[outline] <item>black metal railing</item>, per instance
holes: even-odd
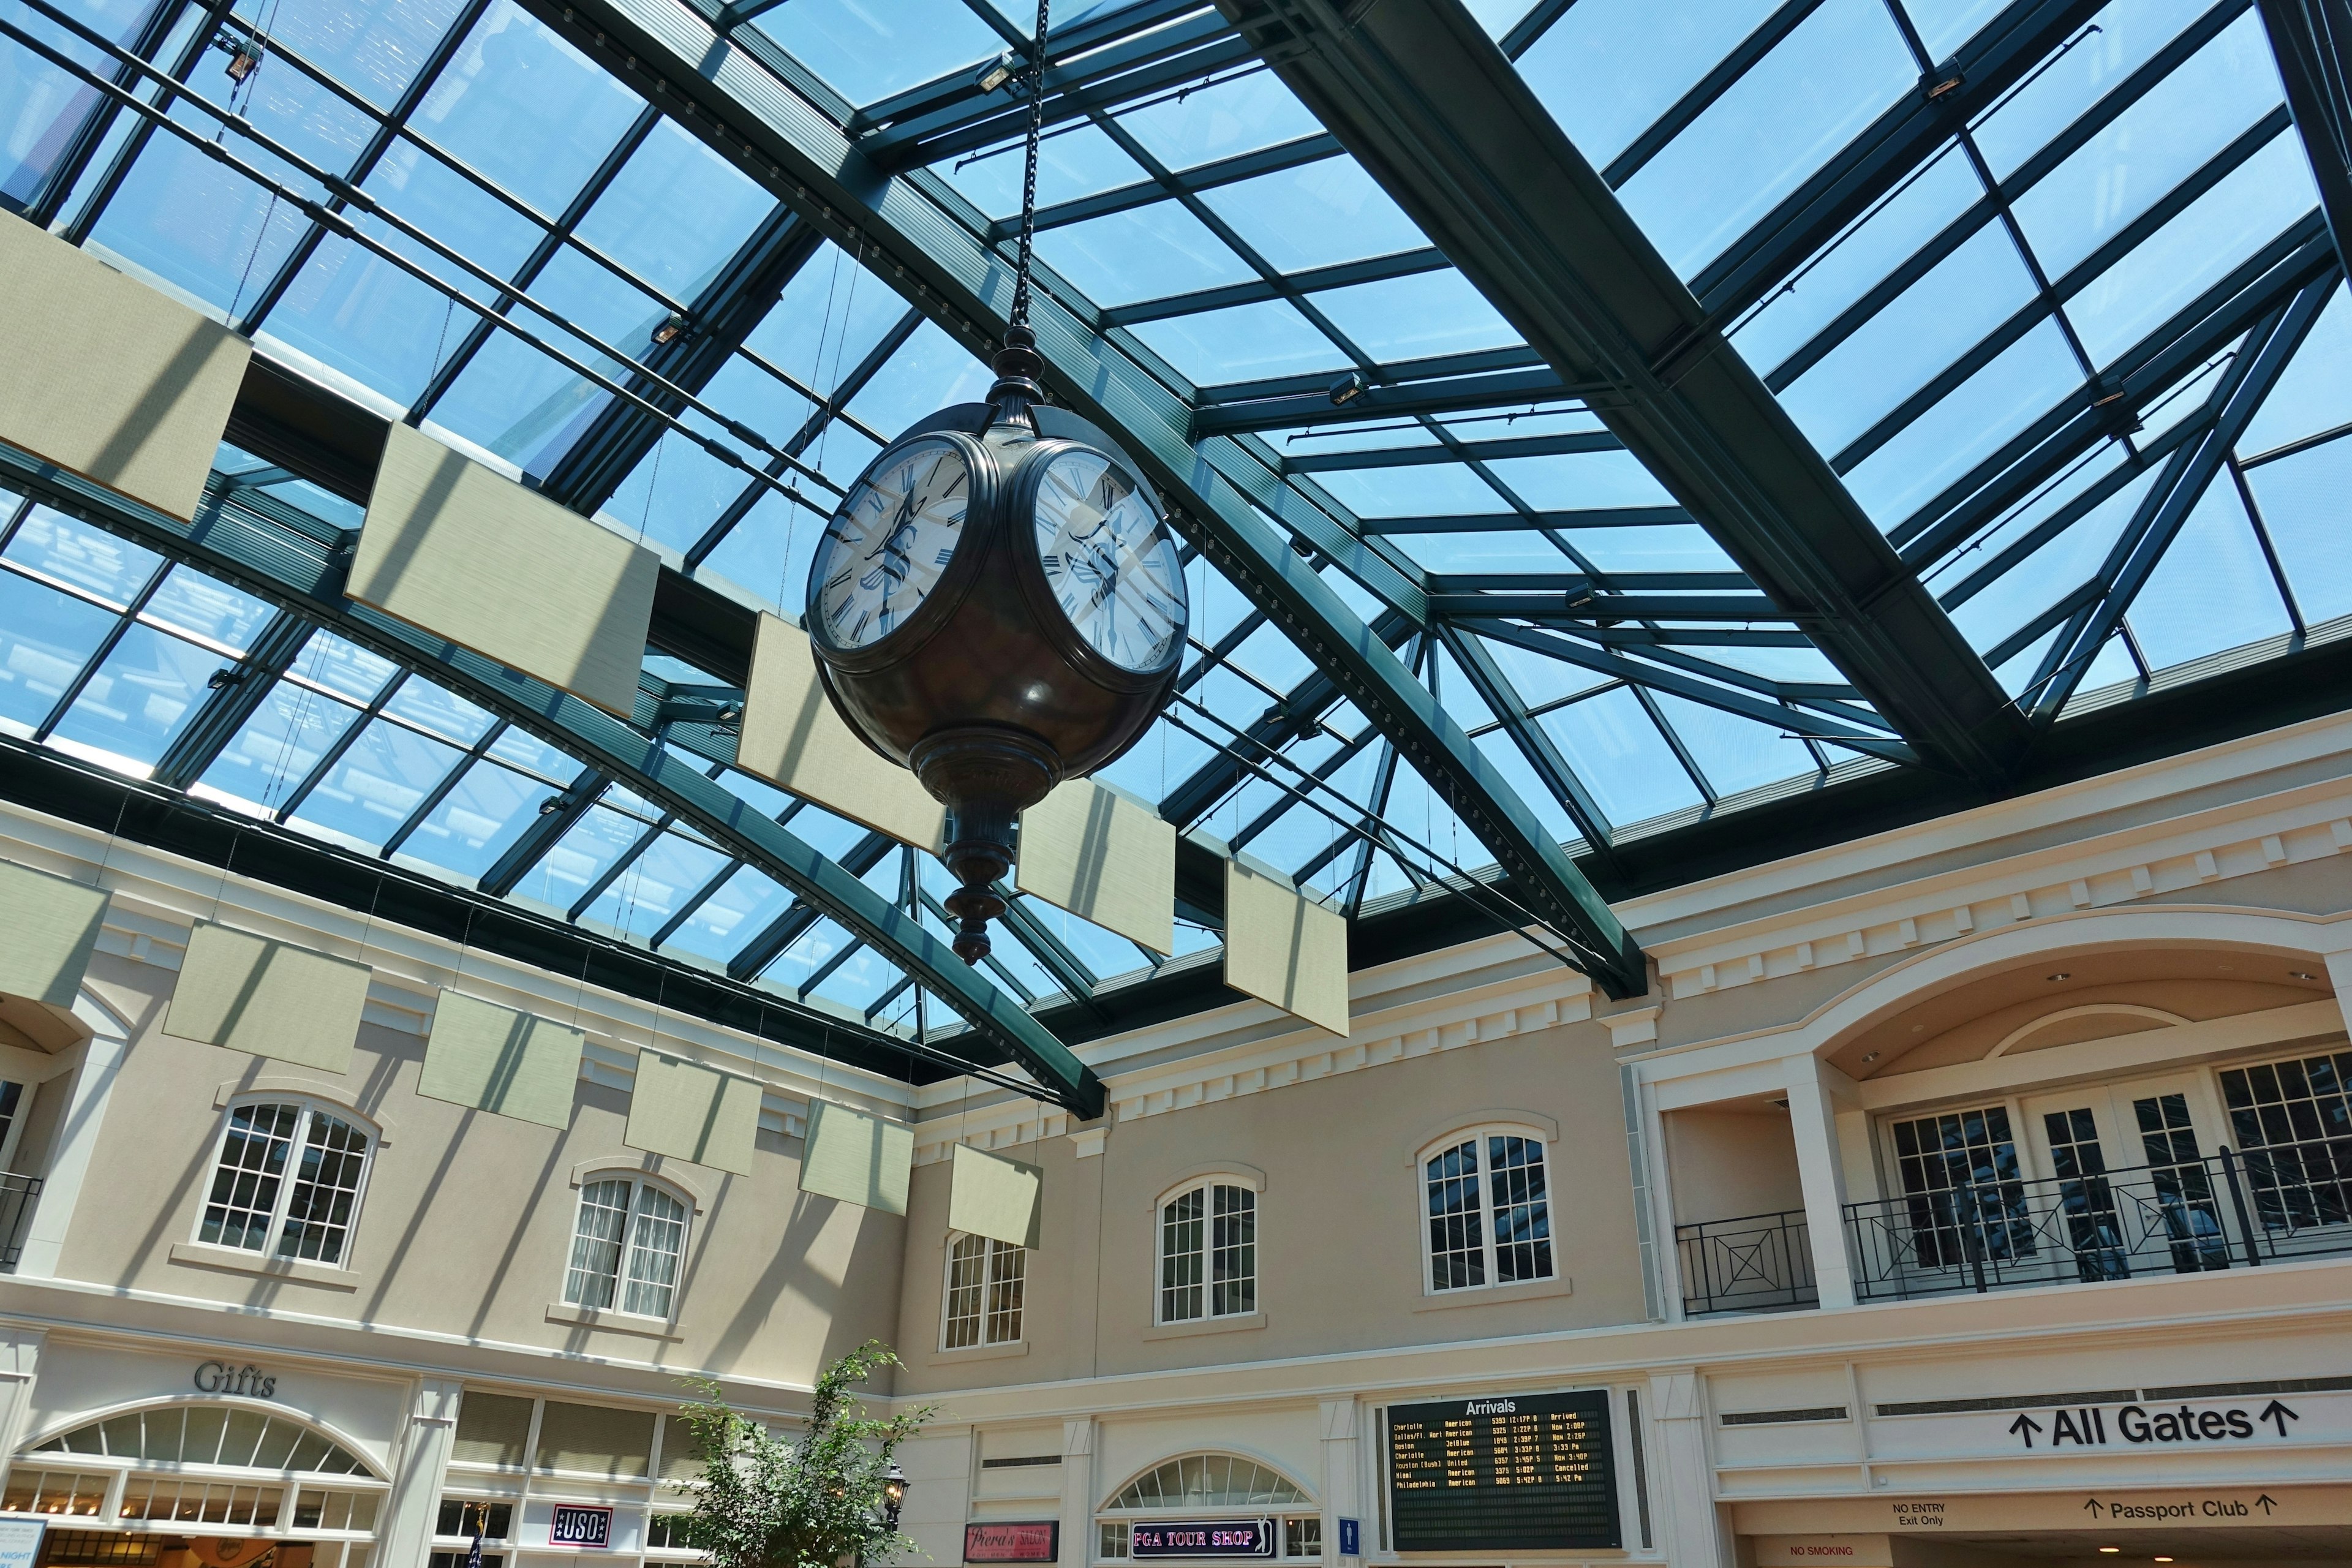
[[[2352,1139],[2335,1139],[2233,1152],[2226,1147],[2200,1159],[2069,1177],[1990,1179],[1947,1189],[1846,1205],[1846,1227],[1854,1256],[1856,1294],[1864,1300],[2253,1267],[2271,1261],[2352,1252]]]
[[[42,1178],[0,1173],[0,1271],[14,1272],[20,1258],[24,1240],[43,1184]]]
[[[1685,1316],[1733,1311],[1769,1311],[1817,1306],[1808,1223],[1804,1210],[1797,1210],[1675,1226]]]

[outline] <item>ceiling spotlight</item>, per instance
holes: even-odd
[[[652,334],[652,342],[656,344],[667,344],[674,341],[683,333],[688,325],[688,318],[683,311],[673,310],[663,322],[655,329]]]
[[[1879,1058],[1882,1053],[1877,1051],[1873,1051],[1865,1054],[1862,1059],[1864,1064],[1874,1062]]]
[[[2062,982],[2071,978],[2071,972],[2058,972],[2050,974],[2046,977],[2049,982],[2053,983]]]
[[[1361,371],[1352,371],[1332,382],[1328,389],[1329,401],[1336,406],[1345,406],[1360,398],[1369,387],[1369,382]]]
[[[1013,52],[1009,49],[982,68],[976,79],[977,85],[982,92],[992,92],[1004,85],[1014,75],[1018,63]]]
[[[2172,1563],[2175,1559],[2167,1555],[2158,1555],[2152,1560],[2157,1563]]]
[[[2311,981],[2316,978],[2315,973],[2297,970],[2290,972],[2290,977],[2299,981]]]
[[[1961,72],[1955,70],[1948,73],[1928,87],[1926,96],[1930,102],[1939,100],[1964,85],[1965,78]]]
[[[2101,1546],[2098,1550],[2101,1554],[2118,1554],[2121,1549],[2116,1545]]]

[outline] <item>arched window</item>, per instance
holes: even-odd
[[[617,1172],[583,1184],[563,1300],[569,1305],[667,1320],[672,1317],[691,1206],[684,1198],[642,1176]]]
[[[1110,1498],[1099,1511],[1096,1556],[1108,1562],[1129,1558],[1134,1526],[1171,1512],[1187,1519],[1231,1515],[1238,1523],[1252,1518],[1274,1517],[1277,1531],[1269,1554],[1295,1562],[1309,1562],[1322,1557],[1321,1521],[1313,1500],[1299,1487],[1268,1466],[1238,1455],[1203,1452],[1168,1460],[1139,1475]]]
[[[1422,1154],[1420,1162],[1426,1203],[1428,1287],[1433,1293],[1552,1279],[1555,1275],[1543,1136],[1523,1127],[1496,1126],[1457,1130]]]
[[[198,1222],[197,1242],[276,1258],[348,1267],[352,1236],[376,1139],[345,1107],[307,1099],[275,1097],[236,1103],[227,1110],[210,1188]]]
[[[954,1237],[950,1246],[941,1348],[952,1350],[1019,1342],[1023,1335],[1026,1248],[985,1237],[968,1235]]]
[[[1161,1324],[1253,1314],[1257,1310],[1256,1192],[1253,1187],[1211,1178],[1164,1196],[1160,1205],[1158,1320]]]

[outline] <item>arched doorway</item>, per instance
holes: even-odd
[[[27,1446],[15,1458],[0,1498],[0,1514],[36,1516],[48,1524],[37,1568],[370,1568],[389,1480],[344,1440],[310,1422],[247,1402],[173,1401],[74,1421]]]
[[[1152,1528],[1169,1523],[1244,1526],[1263,1520],[1267,1527],[1263,1551],[1191,1552],[1193,1556],[1227,1556],[1297,1564],[1318,1563],[1324,1557],[1319,1507],[1300,1486],[1258,1460],[1229,1453],[1198,1453],[1168,1459],[1139,1474],[1113,1494],[1097,1512],[1097,1561],[1123,1563],[1139,1554],[1133,1543],[1137,1527]]]

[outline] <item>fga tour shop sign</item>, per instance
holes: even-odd
[[[1129,1555],[1136,1559],[1272,1559],[1276,1554],[1275,1521],[1268,1517],[1253,1520],[1187,1521],[1130,1524]]]
[[[2129,1404],[2112,1407],[2096,1405],[2021,1412],[2008,1426],[2008,1433],[2021,1438],[2026,1450],[2050,1453],[2070,1446],[2077,1447],[2221,1444],[2287,1437],[2303,1417],[2275,1396],[2257,1409],[2252,1405],[2196,1407],[2186,1402],[2176,1408]]]
[[[611,1533],[614,1510],[612,1507],[560,1503],[553,1506],[549,1531],[550,1545],[584,1549],[607,1549],[612,1545]]]
[[[966,1563],[990,1563],[1033,1564],[1056,1562],[1058,1555],[1058,1521],[968,1522],[965,1528],[963,1559]]]

